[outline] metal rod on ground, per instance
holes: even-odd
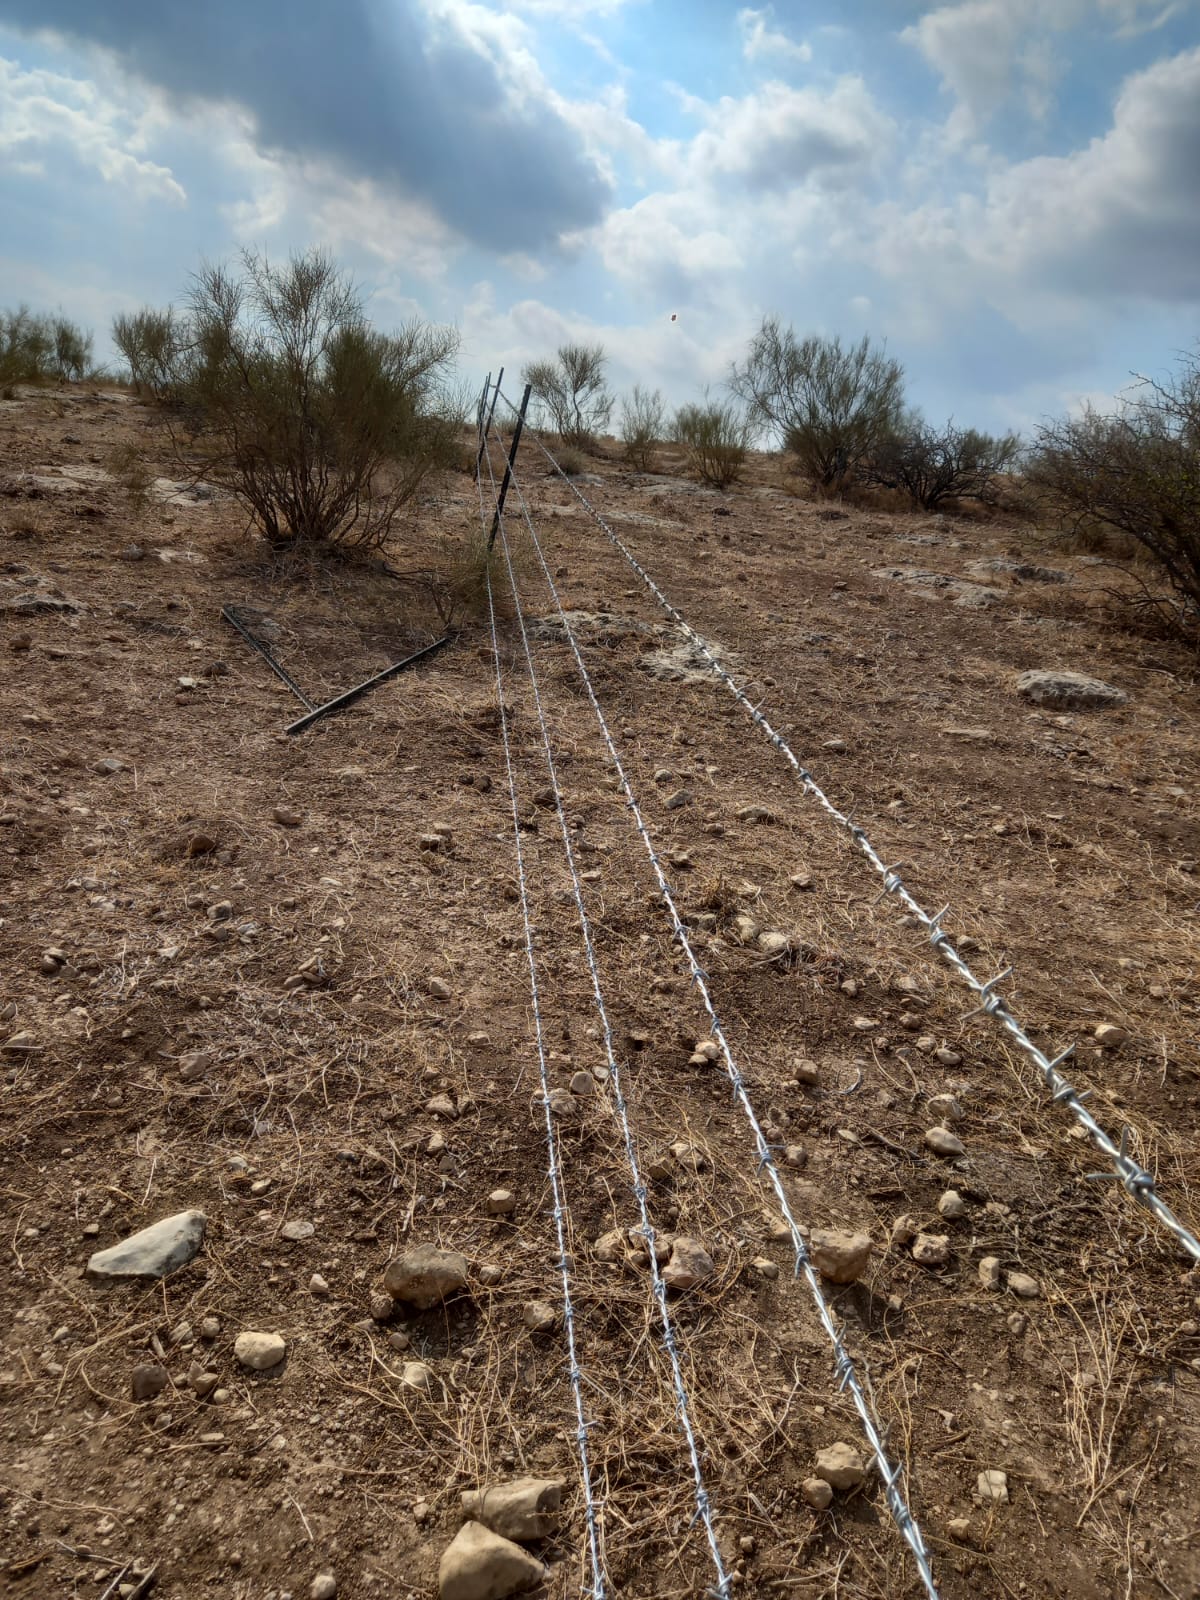
[[[520,405],[497,502],[488,541],[487,548],[490,555],[499,529],[508,489],[512,478],[512,471],[522,433],[531,392],[531,384],[526,384]]]
[[[482,461],[493,419],[496,403],[499,396],[505,370],[502,365],[496,380],[490,406],[487,410],[486,420],[483,416],[483,406],[481,406],[481,416],[480,439],[475,470],[476,479],[478,480]],[[487,391],[485,387],[484,402],[485,407]]]
[[[262,642],[233,613],[233,607],[222,607],[221,616],[236,629],[251,647],[263,656],[272,670],[310,711],[316,710],[316,704],[307,697],[287,671],[280,665]]]
[[[453,636],[447,634],[340,695],[325,704],[311,708],[309,714],[288,726],[285,731],[289,734],[299,734],[319,719],[342,709],[360,699],[376,687],[399,673],[406,668],[436,651],[448,643]]]

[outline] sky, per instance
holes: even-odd
[[[462,373],[475,385],[502,363],[510,373],[568,340],[603,343],[616,391],[641,383],[680,403],[718,389],[766,314],[806,332],[881,341],[906,370],[909,397],[933,419],[1018,432],[1087,401],[1105,405],[1138,371],[1161,375],[1200,340],[1200,0],[780,0],[749,7],[712,0],[168,0],[0,0],[0,305],[63,311],[95,329],[102,356],[114,313],[181,300],[197,267],[251,246],[273,257],[322,244],[356,276],[381,327],[419,316],[460,329]]]

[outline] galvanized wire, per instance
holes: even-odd
[[[858,1377],[792,1211],[774,1155],[765,1136],[711,996],[706,975],[696,957],[660,859],[633,792],[540,543],[516,474],[512,477],[532,543],[606,747],[635,828],[641,838],[658,885],[659,894],[709,1020],[735,1097],[751,1128],[760,1172],[766,1172],[787,1227],[795,1258],[795,1275],[805,1280],[817,1308],[818,1316],[833,1348],[840,1390],[850,1395],[883,1483],[886,1502],[895,1524],[910,1549],[927,1596],[937,1600],[937,1590],[922,1533],[902,1490],[903,1469],[889,1460],[884,1435],[884,1429]]]
[[[606,1600],[608,1590],[600,1550],[598,1515],[589,1459],[588,1432],[583,1400],[583,1373],[578,1361],[569,1254],[566,1235],[567,1210],[564,1203],[560,1153],[555,1129],[541,1009],[528,885],[521,839],[516,786],[504,698],[502,670],[489,562],[485,570],[488,611],[496,677],[497,699],[514,834],[518,885],[528,969],[548,1156],[548,1168],[561,1279],[564,1327],[569,1360],[569,1374],[576,1418],[576,1442],[580,1461],[591,1572],[591,1594],[594,1600]]]
[[[675,1326],[669,1309],[667,1290],[656,1256],[656,1233],[649,1216],[647,1187],[642,1176],[622,1082],[622,1073],[615,1049],[613,1030],[604,997],[590,922],[585,907],[581,880],[566,818],[548,728],[503,517],[499,515],[498,529],[537,717],[582,936],[583,947],[601,1028],[612,1090],[612,1102],[618,1118],[640,1219],[639,1233],[645,1241],[653,1292],[659,1315],[662,1343],[669,1361],[679,1423],[688,1452],[695,1487],[696,1515],[704,1528],[718,1582],[710,1592],[727,1598],[732,1584],[719,1547],[711,1501],[705,1482],[680,1355]],[[485,438],[484,455],[495,496],[496,485]],[[526,521],[529,516],[515,474],[512,478]]]
[[[705,660],[712,671],[787,761],[807,792],[835,824],[845,831],[883,881],[882,897],[892,894],[929,933],[930,943],[980,1001],[966,1019],[983,1014],[995,1019],[1038,1070],[1053,1104],[1066,1106],[1088,1133],[1094,1146],[1110,1160],[1113,1171],[1087,1175],[1098,1181],[1116,1179],[1135,1202],[1150,1212],[1194,1259],[1200,1262],[1200,1241],[1156,1191],[1156,1177],[1129,1154],[1129,1128],[1123,1130],[1118,1144],[1097,1121],[1084,1104],[1089,1092],[1075,1089],[1058,1069],[1074,1052],[1073,1044],[1053,1058],[1039,1048],[995,988],[1013,972],[1010,967],[988,980],[980,980],[941,927],[950,907],[931,915],[907,888],[897,867],[888,865],[875,848],[862,827],[836,807],[784,739],[738,685],[704,639],[686,621],[620,538],[562,469],[533,429],[528,432],[598,526]]]

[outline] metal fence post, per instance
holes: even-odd
[[[506,466],[489,535],[487,548],[490,555],[498,532],[514,463],[522,433],[531,392],[531,384],[526,384],[518,412],[518,416],[508,454]]]
[[[497,399],[499,395],[505,369],[501,366],[496,380],[490,406],[487,410],[486,420],[484,420],[482,414],[486,401],[486,387],[485,389],[484,404],[481,408],[481,421],[479,449],[476,462],[475,475],[478,482],[482,460],[493,418]]]

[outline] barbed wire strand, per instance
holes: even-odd
[[[528,885],[521,839],[516,785],[504,698],[503,677],[489,562],[485,570],[488,612],[495,669],[498,707],[514,834],[518,884],[527,959],[548,1156],[548,1168],[561,1279],[564,1326],[576,1420],[576,1439],[582,1477],[593,1600],[606,1600],[608,1591],[600,1550],[599,1522],[589,1457],[588,1430],[583,1401],[583,1373],[578,1360],[566,1225],[567,1211],[564,1205],[560,1155],[550,1100],[550,1084],[547,1064]]]
[[[590,921],[586,911],[581,880],[563,806],[562,795],[503,515],[499,516],[498,531],[535,706],[582,937],[583,947],[601,1027],[612,1089],[612,1103],[617,1114],[640,1218],[638,1232],[645,1241],[654,1297],[657,1304],[663,1345],[669,1359],[679,1422],[688,1451],[693,1476],[698,1520],[703,1524],[718,1582],[709,1593],[727,1598],[731,1586],[717,1538],[711,1501],[705,1482],[675,1330],[668,1303],[667,1290],[655,1253],[656,1235],[648,1210],[648,1190],[641,1173],[610,1019],[604,998]],[[494,497],[496,482],[485,440],[485,456]]]
[[[1114,1171],[1086,1175],[1097,1181],[1117,1179],[1135,1203],[1149,1211],[1194,1259],[1200,1262],[1200,1240],[1178,1217],[1157,1192],[1155,1176],[1129,1154],[1130,1129],[1124,1128],[1118,1144],[1097,1121],[1083,1103],[1091,1091],[1075,1089],[1058,1069],[1075,1052],[1073,1043],[1054,1058],[1044,1054],[995,988],[1013,973],[1010,966],[988,980],[980,980],[940,926],[950,907],[931,915],[907,888],[897,867],[888,865],[874,847],[864,829],[836,807],[786,741],[738,685],[705,640],[687,622],[612,528],[562,469],[534,429],[526,429],[549,462],[662,607],[700,653],[712,671],[787,761],[807,792],[837,826],[847,832],[857,847],[884,882],[880,899],[892,894],[929,933],[930,943],[980,1001],[962,1020],[983,1014],[996,1020],[1038,1070],[1053,1105],[1066,1106],[1088,1133],[1094,1146],[1110,1160]]]
[[[884,1439],[884,1429],[861,1384],[788,1201],[784,1183],[714,1005],[705,972],[697,960],[660,859],[637,802],[550,571],[517,476],[514,472],[511,481],[562,627],[618,779],[618,785],[635,828],[641,838],[658,885],[660,897],[706,1013],[737,1102],[751,1127],[760,1173],[766,1172],[787,1227],[795,1256],[795,1275],[805,1279],[824,1329],[833,1347],[840,1390],[850,1395],[882,1480],[886,1501],[895,1524],[910,1549],[928,1597],[939,1598],[923,1536],[902,1489],[903,1470],[890,1462]]]

